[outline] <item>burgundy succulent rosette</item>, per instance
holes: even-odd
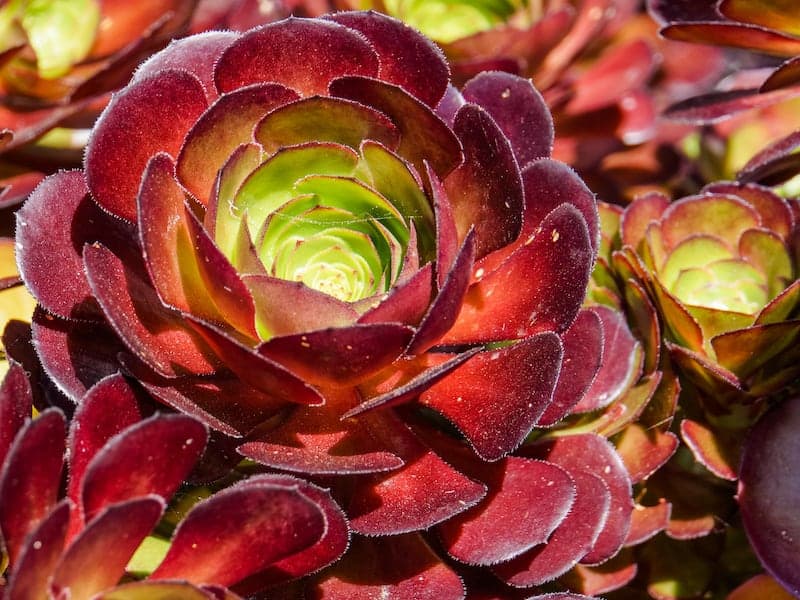
[[[523,445],[535,426],[555,423],[579,402],[595,377],[602,355],[602,325],[595,314],[580,310],[599,242],[594,196],[568,167],[548,158],[553,142],[553,122],[539,94],[526,79],[499,72],[483,73],[456,91],[441,51],[417,32],[379,13],[341,13],[322,19],[290,19],[242,33],[210,32],[181,40],[147,61],[104,111],[89,142],[83,170],[60,172],[43,182],[18,214],[18,260],[23,279],[41,304],[33,323],[33,341],[45,370],[65,394],[78,402],[90,385],[120,369],[157,399],[235,441],[239,453],[267,470],[300,474],[328,488],[348,516],[353,541],[345,558],[309,583],[333,597],[352,597],[353,587],[374,586],[398,597],[462,598],[465,589],[452,564],[492,567],[494,585],[530,586],[554,579],[579,562],[598,564],[617,554],[630,527],[630,478],[612,445],[595,433],[554,437]],[[329,535],[330,559],[341,553],[343,531]],[[456,561],[442,562],[430,543]],[[275,579],[251,581],[254,590]]]

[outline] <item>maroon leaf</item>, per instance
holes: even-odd
[[[118,335],[133,353],[151,367],[168,377],[184,372],[208,374],[215,369],[205,349],[201,350],[200,341],[187,330],[179,314],[169,309],[161,303],[152,287],[128,264],[101,245],[91,245],[84,248],[84,260],[89,281],[95,296]]]
[[[548,427],[559,421],[581,400],[594,379],[603,357],[603,331],[602,322],[595,311],[589,309],[580,311],[572,326],[561,337],[564,350],[561,368],[552,400],[541,415],[536,424],[540,427]]]
[[[390,600],[461,600],[464,596],[464,587],[458,575],[441,562],[422,537],[415,533],[389,538],[366,538],[357,536],[344,558],[331,569],[325,571],[314,583],[315,592],[321,597],[332,600],[368,600],[374,598]]]
[[[486,493],[486,486],[469,478],[448,464],[422,442],[395,416],[383,412],[381,421],[372,421],[371,433],[383,440],[405,461],[402,468],[384,474],[374,475],[362,478],[355,482],[352,498],[346,508],[352,528],[355,532],[370,536],[393,535],[426,529],[436,524],[447,520],[478,502]]]
[[[444,94],[449,80],[449,69],[444,55],[440,49],[429,40],[400,21],[377,12],[345,12],[334,14],[328,18],[359,32],[365,36],[379,57],[379,68],[378,75],[380,79],[398,85],[430,106],[435,107]]]
[[[411,337],[411,329],[404,326],[390,323],[378,324],[355,325],[274,338],[258,347],[258,353],[286,367],[312,384],[337,386],[352,385],[389,365],[402,354]]]
[[[23,367],[12,359],[8,359],[9,368],[0,387],[0,465],[3,464],[16,435],[22,429],[26,420],[31,417],[33,397],[30,383]]]
[[[53,316],[39,308],[34,311],[32,322],[32,341],[42,366],[47,374],[63,393],[74,402],[78,402],[90,387],[105,377],[117,372],[120,367],[118,357],[119,353],[125,351],[125,347],[109,328],[99,323],[82,321],[64,320]]]
[[[401,135],[398,153],[410,161],[419,173],[425,173],[425,160],[429,163],[439,177],[444,177],[461,162],[461,147],[459,141],[447,125],[426,105],[400,87],[376,79],[355,77],[343,77],[332,82],[330,88],[330,95],[356,101],[376,109],[388,116],[397,128]]]
[[[516,457],[509,457],[490,466],[482,467],[482,474],[491,492],[480,504],[442,524],[437,530],[450,556],[468,564],[491,565],[511,559],[536,545],[544,543],[567,515],[574,501],[576,489],[572,480],[564,470],[553,464]]]
[[[69,475],[67,495],[80,510],[80,492],[87,467],[96,454],[103,449],[113,436],[142,420],[144,411],[139,399],[123,377],[118,374],[106,377],[91,388],[82,399],[71,424],[68,446],[69,452]]]
[[[518,164],[521,168],[536,159],[550,156],[553,147],[554,127],[550,111],[541,95],[533,86],[529,80],[507,73],[497,71],[481,73],[466,83],[462,91],[465,99],[480,106],[488,112],[509,140]]]
[[[88,190],[81,171],[64,171],[45,179],[32,193],[29,199],[17,213],[17,234],[18,262],[21,275],[27,287],[42,305],[50,311],[66,318],[73,316],[74,309],[92,295],[84,274],[80,246],[75,246],[73,238],[73,219],[84,202]],[[51,201],[54,196],[58,198],[57,202]]]
[[[85,168],[89,188],[100,205],[112,213],[130,221],[136,221],[136,197],[142,173],[151,157],[161,151],[176,155],[188,130],[207,107],[203,86],[197,78],[186,72],[168,70],[131,84],[113,98],[95,125],[85,156]]]
[[[756,89],[740,89],[736,90],[710,93],[684,100],[669,107],[664,113],[668,117],[689,124],[697,125],[714,123],[725,119],[739,112],[769,105],[797,96],[799,92],[794,88],[787,88],[761,93]],[[800,39],[797,45],[800,49]]]
[[[545,543],[535,547],[510,561],[493,567],[492,571],[509,584],[518,587],[528,587],[534,585],[541,585],[558,577],[574,566],[594,545],[605,524],[610,509],[610,492],[602,479],[587,472],[571,471],[570,476],[575,487],[575,499],[567,515]]]
[[[767,185],[776,185],[792,177],[800,171],[800,159],[797,150],[800,145],[800,131],[795,131],[787,136],[771,143],[767,147],[760,151],[747,162],[737,175],[738,180],[744,182],[761,182]]]
[[[324,514],[317,505],[296,489],[262,483],[229,488],[196,505],[178,526],[166,557],[152,575],[154,579],[186,579],[219,585],[230,586],[289,556],[312,546],[324,535],[326,526]]]
[[[183,415],[155,415],[150,418],[133,425],[111,439],[92,459],[86,468],[81,491],[82,505],[87,523],[109,505],[154,493],[164,498],[170,498],[203,452],[208,435],[204,426],[194,419]]]
[[[166,70],[188,71],[197,77],[203,85],[209,102],[213,101],[217,95],[213,79],[213,67],[225,49],[238,38],[240,34],[230,31],[207,31],[179,40],[174,40],[163,50],[155,54],[138,67],[132,81],[136,82],[150,77]]]
[[[607,560],[619,551],[628,533],[633,505],[631,498],[631,483],[626,469],[612,445],[603,438],[592,434],[581,434],[562,437],[525,447],[525,454],[542,458],[564,468],[567,472],[582,471],[597,475],[605,482],[611,495],[611,504],[607,520],[591,551],[580,560],[585,564],[595,564]]]
[[[347,551],[350,541],[350,531],[345,517],[338,505],[334,502],[327,490],[297,478],[285,475],[257,475],[240,484],[246,486],[263,483],[282,487],[288,490],[296,490],[316,504],[326,518],[326,531],[317,543],[301,551],[275,563],[267,570],[250,577],[236,585],[237,593],[248,596],[270,584],[311,574],[330,564]]]
[[[522,172],[522,178],[525,196],[525,203],[523,229],[520,235],[521,239],[531,236],[551,211],[563,203],[571,204],[581,213],[587,225],[590,240],[595,253],[599,246],[599,220],[595,196],[573,169],[563,163],[548,159],[543,159],[527,165]]]
[[[132,500],[106,507],[95,517],[72,543],[64,554],[53,574],[51,584],[54,595],[64,594],[72,600],[89,600],[97,593],[116,584],[124,573],[127,564],[142,541],[152,530],[160,518],[165,506],[165,501],[155,495]]]
[[[344,414],[342,418],[349,418],[374,409],[393,406],[412,400],[480,352],[481,348],[475,348],[455,355],[442,354],[433,355],[435,364],[400,385],[392,381],[391,383],[397,385],[388,391],[368,399]],[[426,356],[430,359],[431,355]]]
[[[35,419],[27,423],[19,432],[9,450],[0,474],[0,505],[11,508],[0,511],[0,529],[11,564],[15,564],[23,551],[26,538],[55,506],[60,488],[65,446],[66,429],[64,415],[57,409],[51,408],[43,412]]]
[[[800,416],[800,403],[795,397],[778,404],[759,421],[746,441],[739,473],[740,481],[737,495],[745,528],[753,548],[764,566],[783,586],[796,596],[800,591],[800,525],[795,508],[800,494],[800,482],[791,467],[800,451],[800,439],[796,434]]]
[[[225,357],[227,366],[245,382],[264,393],[286,402],[315,405],[323,404],[324,399],[318,391],[292,372],[273,360],[261,355],[254,349],[241,343],[235,338],[211,325],[202,322],[190,315],[186,315],[187,321],[218,354]]]
[[[299,98],[296,93],[282,85],[274,83],[264,83],[247,87],[224,95],[208,108],[189,131],[177,159],[177,176],[186,187],[203,205],[208,205],[217,174],[237,147],[253,141],[253,131],[256,124],[271,110]]]
[[[315,474],[369,473],[394,469],[403,465],[403,460],[388,450],[385,443],[371,434],[371,424],[382,417],[367,415],[354,419],[340,419],[340,414],[349,408],[356,400],[351,389],[346,388],[342,390],[327,390],[325,409],[309,407],[298,407],[279,425],[263,435],[255,435],[253,439],[238,447],[239,453],[258,462],[278,469]]]
[[[640,345],[630,332],[624,317],[621,313],[605,306],[599,306],[592,308],[600,318],[603,328],[603,361],[592,383],[580,401],[574,408],[573,412],[590,412],[606,406],[619,397],[641,376],[643,357]]]
[[[471,228],[457,253],[454,261],[438,293],[429,306],[427,311],[409,344],[408,349],[408,354],[420,354],[436,344],[439,340],[450,328],[458,316],[464,296],[470,283],[470,275],[474,261],[476,250],[475,231]]]
[[[458,343],[517,339],[548,330],[562,332],[570,326],[578,311],[582,302],[592,263],[593,251],[584,219],[576,209],[568,205],[561,205],[549,214],[541,225],[541,232],[530,239],[513,253],[495,270],[485,275],[478,269],[475,275],[484,277],[469,288],[458,320],[445,337],[445,343]]]
[[[18,561],[13,559],[11,563],[14,567],[9,578],[5,593],[6,598],[35,599],[49,597],[49,581],[63,550],[70,510],[69,500],[64,499],[35,527],[28,539],[29,543],[23,547]]]
[[[481,458],[490,461],[497,460],[516,449],[524,440],[552,399],[553,391],[561,368],[563,347],[557,334],[543,333],[502,349],[479,353],[421,395],[420,402],[437,410],[454,423],[465,436]]]
[[[521,228],[524,197],[520,172],[510,142],[487,112],[475,104],[467,104],[460,108],[455,118],[454,131],[462,143],[464,152],[464,162],[443,181],[452,207],[460,237],[464,238],[473,226],[476,233],[476,253],[479,258],[508,244],[516,238]]]
[[[225,51],[216,65],[215,80],[219,91],[228,92],[252,84],[266,82],[276,82],[295,90],[304,96],[327,93],[330,81],[345,75],[357,75],[374,76],[378,71],[378,58],[367,41],[350,29],[329,21],[297,19],[290,19],[279,24],[271,24],[244,34]],[[304,68],[298,69],[297,64],[302,64]]]

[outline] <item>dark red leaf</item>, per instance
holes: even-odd
[[[737,495],[746,532],[756,553],[767,570],[790,591],[796,595],[800,592],[800,522],[796,509],[800,491],[800,481],[792,467],[800,451],[800,439],[796,434],[800,416],[800,403],[797,398],[793,397],[776,406],[759,421],[746,441],[739,473],[740,481]]]
[[[541,442],[525,447],[524,453],[550,461],[563,468],[569,473],[576,471],[586,472],[599,476],[606,484],[611,495],[611,503],[607,520],[591,551],[580,560],[585,564],[593,564],[602,562],[616,555],[624,542],[630,527],[631,513],[633,508],[630,479],[624,465],[611,444],[600,436],[592,434],[581,434],[561,437],[548,441]]]
[[[258,353],[285,366],[311,384],[341,386],[355,384],[390,364],[400,356],[410,340],[412,331],[407,327],[392,323],[355,325],[274,338],[258,347]]]
[[[395,469],[403,465],[403,460],[391,452],[385,442],[371,434],[371,424],[382,418],[380,415],[367,415],[357,418],[340,419],[340,415],[356,401],[352,390],[346,388],[342,390],[328,390],[324,409],[310,407],[298,407],[278,426],[239,446],[238,450],[242,455],[274,468],[312,474],[334,474],[369,473]]]
[[[9,367],[0,387],[0,465],[3,464],[15,437],[25,424],[26,419],[31,418],[33,397],[30,383],[23,367],[12,359],[7,359]]]
[[[602,479],[590,473],[579,471],[571,471],[570,476],[575,487],[575,499],[567,515],[545,543],[537,546],[508,562],[497,565],[491,570],[510,585],[521,587],[541,585],[558,577],[574,566],[594,545],[606,521],[610,507],[610,492]]]
[[[372,417],[381,417],[380,421],[374,420],[371,424],[371,433],[388,444],[390,448],[402,458],[404,465],[399,469],[386,473],[361,478],[355,482],[351,500],[346,508],[353,530],[364,535],[392,535],[425,529],[448,519],[472,506],[485,495],[486,489],[484,485],[471,479],[452,467],[423,443],[394,415],[385,411]]]
[[[65,499],[60,502],[36,527],[28,538],[28,543],[22,548],[19,560],[12,559],[13,568],[5,592],[5,598],[36,599],[49,597],[49,586],[50,578],[63,550],[70,511],[69,501]]]
[[[529,433],[551,401],[558,376],[561,370],[563,347],[558,336],[551,333],[542,333],[505,348],[479,353],[421,395],[420,401],[441,413],[458,427],[482,459],[490,461],[497,460],[516,449]]]
[[[207,374],[215,370],[214,359],[197,338],[188,331],[179,313],[166,307],[158,298],[155,291],[132,266],[124,262],[102,245],[87,245],[84,250],[84,261],[90,284],[94,293],[115,331],[133,353],[151,367],[168,377],[182,373]]]
[[[475,275],[483,278],[469,288],[456,324],[445,337],[444,343],[458,343],[517,339],[548,330],[562,332],[571,325],[582,303],[592,264],[593,250],[584,219],[576,209],[568,205],[561,205],[549,214],[541,225],[541,232],[528,240],[505,260],[497,269],[484,275],[479,268]]]
[[[66,428],[64,415],[58,409],[47,409],[35,419],[27,423],[19,432],[10,448],[0,471],[0,505],[14,508],[0,512],[0,529],[11,563],[15,563],[22,550],[27,534],[31,532],[56,504],[60,487],[65,447]]]
[[[225,49],[238,38],[240,34],[230,31],[206,31],[197,35],[174,41],[163,50],[155,54],[138,67],[132,81],[136,82],[150,77],[166,70],[188,71],[197,77],[203,85],[209,102],[213,101],[218,94],[213,80],[213,67]]]
[[[152,494],[169,499],[184,479],[203,452],[208,435],[204,426],[194,419],[183,415],[155,415],[128,428],[107,442],[95,455],[86,468],[82,483],[81,496],[85,518],[87,523],[109,505]]]
[[[277,24],[271,24],[244,34],[225,51],[216,65],[215,80],[219,91],[228,92],[252,84],[266,82],[276,82],[295,90],[304,96],[327,93],[330,82],[336,78],[347,75],[375,76],[378,72],[378,58],[367,40],[350,29],[329,21],[290,18]],[[302,63],[303,69],[297,68]]]
[[[460,108],[455,118],[454,131],[463,145],[464,162],[443,181],[452,207],[460,237],[464,238],[473,226],[476,233],[476,254],[478,258],[507,245],[517,237],[521,229],[524,200],[520,171],[510,143],[492,117],[482,108],[474,104],[467,104]]]
[[[344,558],[331,569],[325,571],[313,584],[312,590],[315,596],[333,600],[370,600],[376,598],[391,600],[460,600],[464,597],[464,587],[458,575],[441,562],[422,537],[415,533],[389,538],[366,538],[357,536]]]
[[[285,475],[258,475],[247,480],[241,485],[266,484],[282,487],[289,490],[296,490],[316,504],[326,518],[326,531],[317,543],[272,565],[269,569],[248,578],[236,586],[236,591],[244,596],[248,596],[268,585],[311,574],[332,563],[348,550],[350,539],[350,533],[347,521],[342,511],[332,498],[327,490],[297,478]]]
[[[554,127],[550,112],[541,95],[533,86],[530,80],[503,72],[484,72],[467,82],[462,91],[465,99],[480,106],[490,114],[508,139],[520,168],[537,159],[550,156],[553,147]]]
[[[97,382],[119,370],[118,354],[126,349],[117,336],[105,325],[92,322],[65,320],[53,316],[39,308],[34,311],[32,322],[32,340],[42,366],[47,374],[63,393],[74,402],[78,402],[88,389]]]
[[[535,424],[540,427],[547,427],[553,425],[569,413],[573,406],[581,400],[594,379],[603,357],[603,327],[599,316],[591,309],[581,310],[571,327],[561,336],[564,351],[561,368],[552,400]]]
[[[429,40],[400,21],[377,12],[343,12],[327,17],[364,35],[378,55],[379,61],[379,79],[398,85],[414,96],[434,108],[444,94],[449,81],[449,69],[444,55],[440,49]]]
[[[82,239],[79,246],[75,246],[73,220],[80,207],[85,204],[87,189],[82,171],[63,171],[46,179],[36,188],[22,208],[17,213],[17,256],[20,273],[28,289],[47,310],[66,318],[73,316],[74,309],[92,295],[83,271],[82,250]]]
[[[86,527],[67,549],[52,576],[51,585],[55,595],[64,594],[72,600],[89,600],[97,593],[116,584],[124,573],[127,564],[142,541],[158,523],[166,503],[159,497],[150,496],[131,500],[104,508]]]
[[[509,560],[537,545],[545,542],[567,515],[575,499],[576,487],[566,472],[554,464],[516,457],[511,457],[479,469],[489,487],[489,494],[481,503],[467,511],[448,520],[437,529],[447,552],[456,559],[469,564],[490,565]]]
[[[175,156],[182,145],[185,134],[206,108],[207,104],[202,84],[196,77],[186,72],[167,70],[128,86],[114,97],[96,123],[85,156],[85,169],[89,187],[98,203],[113,214],[133,222],[136,218],[136,197],[142,173],[151,157],[161,150]]]
[[[233,585],[283,559],[311,547],[324,535],[326,524],[324,514],[318,505],[296,489],[263,483],[244,485],[226,489],[198,504],[188,513],[175,532],[170,548],[164,560],[151,576],[155,579],[185,579],[226,586]]]

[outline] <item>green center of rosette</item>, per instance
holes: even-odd
[[[215,232],[217,244],[237,268],[244,264],[242,239],[248,244],[266,274],[276,278],[298,282],[344,302],[355,303],[387,292],[399,278],[412,242],[422,261],[431,260],[435,252],[435,227],[431,205],[417,178],[402,159],[378,143],[365,140],[358,150],[332,142],[311,142],[282,148],[266,158],[246,176],[230,198],[226,209],[217,209]]]

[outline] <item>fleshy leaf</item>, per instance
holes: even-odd
[[[81,497],[85,517],[88,522],[108,505],[151,494],[155,494],[165,498],[170,498],[203,452],[207,439],[206,428],[194,419],[183,415],[157,415],[130,427],[114,437],[97,452],[88,465],[82,482]]]
[[[136,218],[136,198],[141,176],[151,156],[161,151],[176,155],[182,144],[185,134],[207,106],[204,90],[199,80],[187,72],[168,70],[130,85],[115,96],[97,122],[87,148],[85,162],[88,185],[98,203],[113,214],[133,222]]]
[[[572,480],[564,470],[553,464],[515,457],[510,457],[485,469],[485,476],[491,478],[489,495],[480,504],[442,524],[437,530],[449,554],[460,561],[470,564],[490,565],[511,559],[536,545],[544,543],[567,515],[574,501],[576,489]],[[524,505],[525,519],[519,519],[519,511]]]
[[[43,412],[35,419],[27,423],[19,432],[9,451],[0,473],[0,505],[14,509],[0,511],[0,530],[10,561],[13,565],[23,552],[26,536],[37,527],[56,504],[60,486],[64,455],[66,431],[65,418],[59,410],[51,408]]]
[[[23,427],[27,419],[31,416],[33,397],[30,383],[22,366],[12,359],[7,359],[9,363],[8,373],[4,376],[0,390],[0,464],[3,464],[16,435]]]
[[[285,366],[312,384],[340,386],[353,384],[387,366],[401,355],[411,337],[411,328],[391,323],[367,325],[355,325],[273,338],[258,347],[258,353]]]
[[[390,538],[374,538],[356,537],[344,558],[315,581],[312,588],[331,600],[365,600],[379,597],[388,600],[404,600],[411,598],[418,600],[461,600],[464,596],[463,584],[457,574],[441,562],[419,534],[407,534]]]
[[[552,399],[554,388],[561,369],[563,347],[558,337],[551,333],[542,333],[505,348],[480,353],[422,394],[419,401],[441,413],[456,425],[483,459],[490,461],[499,459],[517,448],[528,434]]]
[[[178,372],[211,373],[214,369],[206,349],[201,347],[201,342],[187,330],[178,313],[163,305],[152,288],[132,266],[127,264],[102,245],[91,245],[84,248],[84,262],[91,287],[115,331],[136,356],[165,376],[175,376]]]
[[[186,579],[208,583],[229,586],[265,569],[276,562],[311,546],[325,533],[325,515],[318,506],[296,489],[262,483],[229,488],[194,506],[177,528],[167,555],[151,576],[155,579]]]
[[[540,233],[528,240],[512,254],[496,270],[484,275],[478,267],[477,276],[484,276],[468,290],[461,312],[454,326],[444,338],[447,343],[506,340],[522,338],[541,331],[552,330],[559,332],[566,330],[575,318],[582,302],[590,273],[593,253],[585,221],[578,210],[568,205],[561,205],[549,214],[542,224]]]
[[[125,571],[125,567],[141,542],[157,523],[164,509],[165,503],[161,498],[150,496],[108,506],[93,519],[68,548],[54,572],[51,585],[56,594],[65,592],[71,600],[89,600],[95,594],[116,584]]]
[[[553,147],[554,127],[550,112],[541,95],[527,79],[497,71],[499,72],[483,72],[465,84],[462,92],[466,100],[482,107],[489,113],[509,140],[518,164],[521,168],[536,159],[550,156]]]
[[[796,595],[800,592],[800,525],[795,508],[800,492],[800,480],[794,476],[791,467],[800,449],[800,439],[796,434],[800,416],[800,404],[795,397],[784,401],[764,416],[753,429],[745,444],[740,471],[740,483],[737,495],[746,532],[756,553],[766,568],[783,586]]]
[[[542,427],[551,426],[564,417],[581,400],[594,379],[602,363],[603,353],[603,324],[595,310],[587,309],[580,312],[570,328],[562,336],[564,354],[553,398],[537,422],[537,426]]]
[[[177,175],[190,192],[203,204],[207,205],[216,176],[231,154],[239,145],[252,142],[254,126],[271,110],[298,98],[296,93],[282,85],[271,83],[264,83],[243,88],[224,95],[208,108],[189,131],[177,157]]]
[[[398,85],[433,108],[444,95],[449,79],[449,69],[444,55],[437,46],[413,29],[400,21],[377,12],[339,12],[328,18],[356,30],[365,36],[379,57],[379,78]]]
[[[345,75],[357,75],[374,76],[378,71],[378,58],[366,39],[347,28],[329,21],[298,19],[292,18],[279,24],[272,24],[251,31],[241,37],[225,51],[216,65],[215,81],[221,92],[229,92],[248,85],[268,81],[277,81],[305,96],[327,93],[330,81]],[[301,70],[296,67],[300,64],[304,65]]]
[[[509,561],[493,567],[493,572],[510,585],[521,587],[541,585],[558,577],[574,566],[594,545],[606,521],[610,506],[610,494],[606,485],[599,477],[586,472],[572,471],[570,477],[575,487],[575,499],[567,515],[546,542]]]
[[[467,104],[460,108],[455,118],[454,131],[461,141],[464,152],[464,162],[443,181],[452,207],[460,237],[464,238],[473,226],[476,233],[476,254],[479,258],[508,244],[516,238],[521,229],[524,195],[519,168],[509,141],[489,114],[478,105]]]

